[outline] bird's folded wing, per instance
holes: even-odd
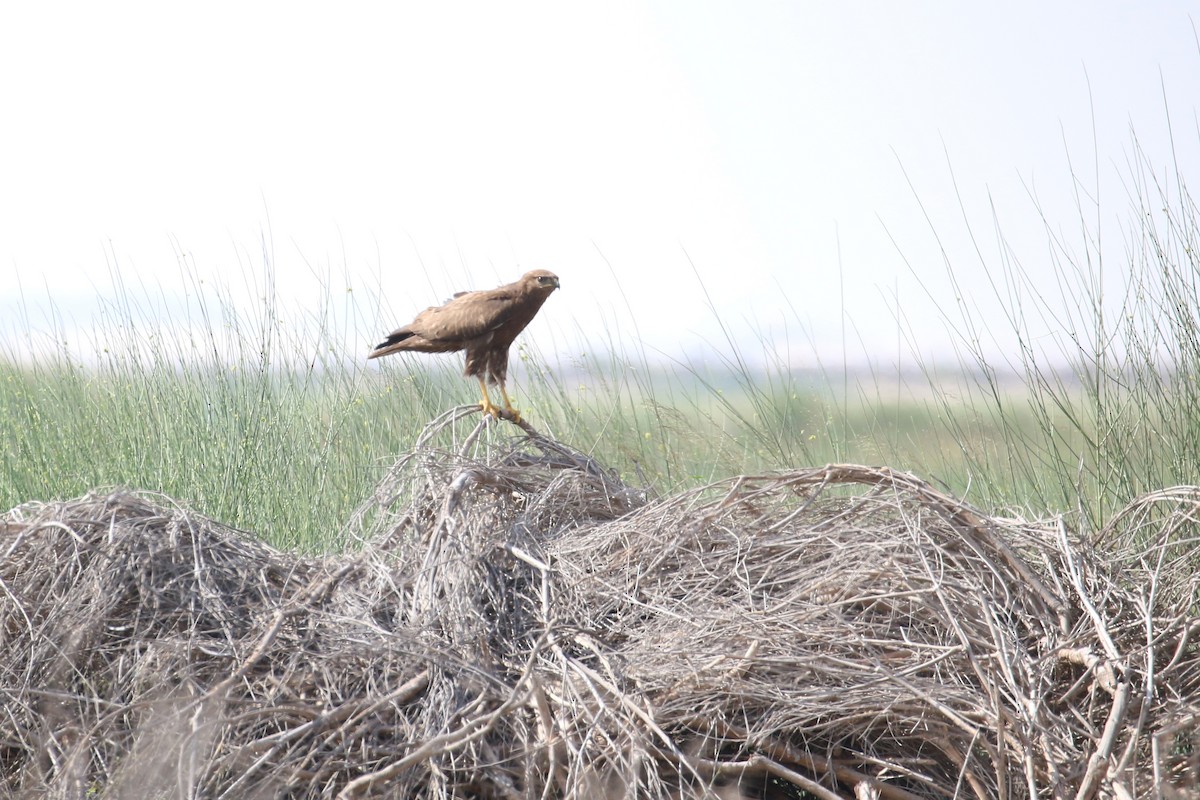
[[[429,308],[418,316],[408,328],[424,338],[433,341],[443,340],[464,341],[479,338],[503,325],[511,314],[514,298],[510,293],[494,291],[461,293],[444,306]]]

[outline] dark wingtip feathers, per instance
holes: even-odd
[[[382,342],[374,347],[366,358],[370,359],[389,354],[392,352],[389,348],[413,336],[413,331],[401,330],[391,334]]]

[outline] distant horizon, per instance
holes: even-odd
[[[55,330],[47,318],[18,332],[11,317],[0,328],[0,360],[20,369],[50,364],[69,353],[74,365],[93,370],[107,362],[133,361],[131,347],[143,352],[142,365],[153,365],[155,353],[169,352],[168,363],[181,368],[200,366],[252,367],[261,360],[261,343],[271,345],[271,370],[290,375],[359,368],[364,372],[386,372],[396,367],[367,361],[368,345],[385,330],[348,332],[340,322],[329,331],[293,325],[286,318],[320,313],[320,309],[285,308],[287,315],[276,319],[268,338],[262,337],[267,321],[253,310],[226,305],[225,286],[203,299],[209,318],[207,322],[191,308],[192,326],[163,321],[189,318],[183,301],[169,313],[149,311],[137,305],[146,298],[127,294],[106,298],[101,310],[87,322],[63,322],[71,316],[63,310],[34,305],[68,327]],[[936,375],[954,381],[984,377],[985,371],[1004,385],[1023,381],[1025,366],[989,361],[985,367],[976,361],[950,358],[920,359],[912,352],[879,354],[873,362],[863,353],[856,359],[813,358],[789,363],[763,356],[761,342],[738,343],[736,353],[728,343],[678,342],[681,348],[672,353],[646,347],[644,342],[607,333],[599,345],[585,344],[582,331],[571,331],[572,345],[550,331],[552,312],[544,311],[512,345],[510,370],[519,384],[530,374],[521,354],[528,348],[559,377],[575,382],[594,375],[588,366],[649,368],[656,378],[700,372],[728,381],[747,372],[753,377],[784,376],[816,385],[828,378],[870,379],[874,383],[891,386],[898,382],[924,382]],[[400,359],[433,373],[457,374],[462,368],[462,353],[400,355]],[[1077,367],[1062,362],[1038,364],[1040,369],[1068,383],[1077,383]],[[200,305],[197,294],[188,301]],[[330,338],[341,329],[343,338]],[[397,317],[391,327],[403,322]]]

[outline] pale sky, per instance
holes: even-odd
[[[281,313],[299,319],[329,299],[359,315],[344,331],[350,353],[459,289],[493,287],[535,267],[553,269],[564,284],[527,333],[544,352],[621,344],[678,359],[722,342],[722,322],[752,354],[769,346],[793,364],[905,360],[913,346],[934,359],[954,352],[939,310],[954,313],[955,293],[926,212],[949,255],[959,295],[1008,348],[991,283],[1000,271],[994,216],[1025,271],[1048,273],[1050,258],[1033,191],[1049,224],[1079,242],[1078,190],[1104,233],[1109,279],[1119,286],[1135,139],[1159,174],[1200,175],[1200,51],[1192,2],[828,3],[805,2],[401,3],[118,2],[109,3],[7,3],[0,19],[0,346],[21,354],[26,324],[45,327],[49,301],[68,326],[90,327],[113,290],[113,263],[132,292],[181,292],[181,264],[250,307],[262,272],[264,236],[277,277]],[[982,262],[966,234],[968,223],[980,239]]]

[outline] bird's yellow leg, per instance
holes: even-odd
[[[492,403],[486,388],[486,384],[483,378],[476,376],[481,386],[482,396],[481,408],[485,414],[489,414],[495,418],[499,418],[501,409]]]
[[[511,413],[514,421],[520,424],[521,418],[520,413],[513,407],[506,390],[505,384],[502,380],[499,385],[502,395],[505,409]]]

